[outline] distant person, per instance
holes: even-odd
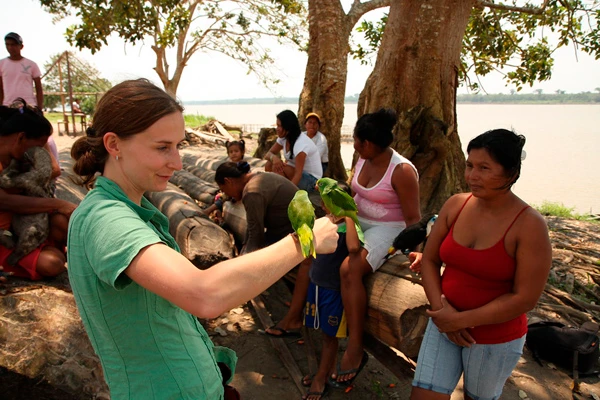
[[[299,122],[295,114],[289,110],[284,110],[277,115],[277,140],[269,150],[264,158],[268,162],[265,166],[266,171],[273,172],[283,176],[290,180],[299,188],[308,192],[315,192],[316,181],[321,178],[323,173],[319,151],[314,143],[305,135],[301,134]],[[277,155],[283,148],[285,161],[281,160]]]
[[[71,104],[73,112],[76,113],[83,114],[83,112],[80,107],[79,101],[77,98],[73,98],[72,105]]]
[[[13,32],[9,32],[5,37],[5,45],[10,57],[0,60],[0,103],[7,106],[16,107],[13,103],[25,100],[21,103],[37,108],[41,114],[44,100],[40,69],[35,62],[26,58],[21,55],[21,50],[24,48],[21,36]],[[60,176],[60,170],[57,152],[52,152],[56,145],[52,136],[50,136],[47,143],[44,147],[51,152],[53,159],[53,174],[57,171]],[[35,85],[35,96],[33,91]]]
[[[325,175],[329,160],[328,159],[328,143],[326,138],[324,134],[320,131],[321,123],[320,116],[316,113],[312,112],[306,115],[305,122],[305,127],[306,131],[302,133],[305,133],[315,144],[319,152],[321,159],[322,169],[323,175]]]
[[[427,312],[430,318],[419,353],[411,396],[411,400],[440,399],[449,400],[462,374],[464,376],[464,399],[499,399],[505,383],[521,356],[527,333],[527,312],[535,306],[545,286],[552,262],[552,252],[546,222],[540,214],[512,192],[511,188],[520,176],[522,155],[525,138],[505,129],[496,129],[482,134],[470,141],[467,147],[465,179],[472,192],[454,195],[444,203],[427,242],[421,263],[422,283],[432,310]]]
[[[244,159],[245,153],[245,141],[242,139],[238,141],[227,141],[225,144],[229,161],[236,163],[240,162]],[[228,200],[226,195],[225,197],[221,191],[215,197],[213,204],[203,210],[203,213],[209,216],[213,215],[212,219],[217,223],[221,224],[223,215],[222,216],[224,202]]]
[[[26,58],[21,55],[21,50],[24,48],[21,36],[13,32],[9,32],[5,37],[5,45],[10,57],[0,60],[0,101],[2,105],[9,106],[19,97],[24,99],[29,105],[42,109],[43,105],[43,92],[41,80],[41,73],[37,64],[33,61]],[[35,85],[35,96],[33,89]]]

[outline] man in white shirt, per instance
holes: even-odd
[[[328,165],[328,147],[327,140],[324,134],[319,131],[321,123],[319,115],[312,112],[306,115],[305,122],[305,127],[306,131],[302,133],[304,133],[314,142],[318,149],[320,154],[323,173],[324,175]]]

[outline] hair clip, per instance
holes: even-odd
[[[527,155],[526,151],[524,150],[522,150],[521,155],[521,161],[525,160]]]

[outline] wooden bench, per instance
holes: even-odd
[[[69,120],[72,116],[69,114],[63,114],[63,120],[57,122],[58,128],[58,136],[62,135],[63,131],[61,130],[61,126],[64,125],[64,131],[69,136]],[[74,116],[79,119],[79,123],[81,126],[81,132],[85,133],[87,126],[87,115],[83,113],[75,113]],[[76,126],[73,130],[73,136],[77,136]]]

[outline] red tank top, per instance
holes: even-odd
[[[507,233],[521,214],[528,206],[524,207],[516,216],[499,241],[494,245],[486,249],[471,249],[457,243],[453,237],[453,228],[460,214],[472,195],[467,199],[461,208],[440,248],[440,258],[445,264],[445,269],[441,280],[442,292],[450,303],[459,311],[469,310],[481,307],[503,294],[511,292],[513,286],[516,267],[515,259],[508,255],[505,249],[504,242]],[[468,329],[471,335],[478,344],[491,344],[504,343],[522,337],[527,331],[527,316],[523,314],[513,319],[502,323],[478,326]]]

